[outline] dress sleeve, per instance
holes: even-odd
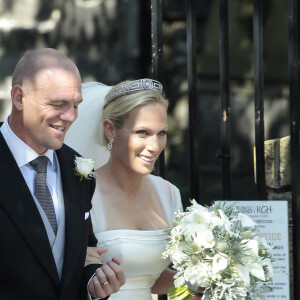
[[[164,209],[167,219],[168,225],[172,227],[172,220],[175,219],[175,214],[178,210],[182,211],[183,209],[180,192],[178,188],[174,185],[168,181],[158,176],[155,176],[151,175],[157,187],[158,191],[162,192],[160,193],[161,197],[162,205]]]
[[[174,200],[172,201],[173,205],[173,210],[174,212],[178,210],[183,211],[182,202],[181,203],[181,198],[179,190],[176,186],[172,185],[173,187],[173,198]]]
[[[183,211],[183,207],[181,199],[180,191],[179,190],[176,186],[172,185],[171,184],[172,193],[171,200],[171,204],[172,210],[171,208],[172,213],[171,217],[171,223],[174,218],[175,220],[175,212],[179,211],[177,210]]]
[[[96,237],[98,233],[103,232],[107,230],[106,220],[104,211],[102,203],[101,195],[98,188],[96,188],[93,196],[92,203],[92,208],[90,212],[91,216],[91,220],[93,229],[93,231]],[[97,177],[96,182],[96,186],[99,179]]]

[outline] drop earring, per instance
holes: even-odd
[[[109,140],[109,143],[107,144],[107,148],[110,150],[113,148],[114,140],[115,139],[113,139]]]

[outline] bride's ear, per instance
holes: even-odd
[[[105,119],[103,122],[104,131],[106,136],[108,140],[110,140],[114,138],[114,126],[112,121],[108,119]]]

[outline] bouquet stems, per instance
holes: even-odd
[[[192,292],[184,285],[183,285],[176,288],[175,287],[171,287],[169,290],[168,295],[171,300],[192,300]]]

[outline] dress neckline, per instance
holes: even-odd
[[[152,234],[150,233],[164,232],[168,230],[170,228],[168,227],[164,229],[156,229],[146,230],[130,229],[115,229],[105,230],[105,232],[115,232],[120,231],[126,233],[126,232],[130,233],[134,233],[138,234],[139,233],[143,234],[141,233],[148,234],[146,233]]]
[[[98,188],[97,187],[97,183],[98,179],[96,179],[96,188],[94,194],[94,198],[98,198],[97,200],[97,204],[93,204],[93,206],[98,206],[99,210],[97,210],[101,212],[101,214],[102,232],[124,231],[139,232],[149,232],[153,231],[156,232],[160,230],[163,231],[170,227],[168,227],[164,229],[153,230],[148,230],[128,229],[107,229],[107,222],[102,203],[101,199],[101,195]],[[166,208],[163,202],[162,196],[159,191],[155,180],[156,179],[154,175],[150,174],[147,174],[149,175],[145,175],[151,180],[153,187],[156,191],[157,194],[159,198],[160,204],[164,214],[165,220],[166,221],[168,225],[170,225],[167,218],[167,213]]]
[[[138,230],[118,229],[115,229],[111,230],[103,231],[96,233],[95,234],[95,235],[98,240],[98,242],[104,240],[108,241],[108,240],[112,241],[115,240],[124,239],[127,241],[132,240],[147,241],[168,240],[169,238],[169,234],[167,230],[166,229],[154,230],[144,230],[146,231]]]

